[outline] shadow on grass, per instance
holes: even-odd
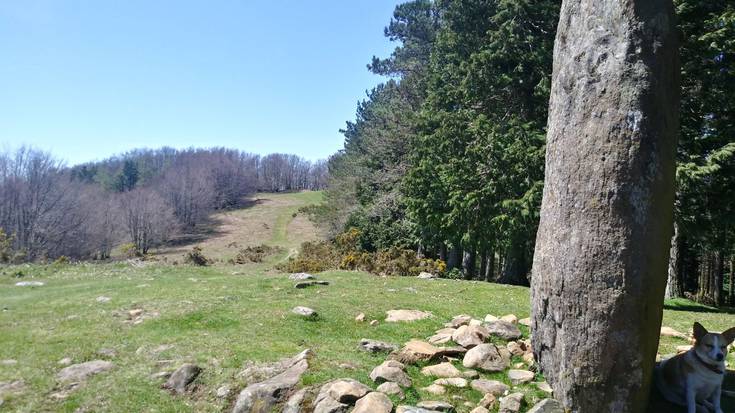
[[[678,299],[666,300],[664,304],[664,310],[681,311],[705,313],[735,314],[735,308],[729,307],[722,307],[720,308],[712,307],[697,303],[687,299],[677,298]]]

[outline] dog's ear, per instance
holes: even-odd
[[[729,329],[722,333],[723,336],[729,345],[735,341],[735,327]]]
[[[708,334],[708,332],[704,326],[697,322],[695,322],[693,326],[693,333],[695,340],[699,340],[707,334]]]

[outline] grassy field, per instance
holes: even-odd
[[[319,275],[331,285],[303,290],[294,289],[287,276],[271,269],[278,256],[262,264],[230,265],[222,263],[203,268],[161,263],[137,263],[14,266],[0,269],[0,360],[16,360],[15,364],[0,363],[0,382],[23,380],[26,388],[16,394],[6,395],[0,411],[41,412],[218,412],[229,407],[232,399],[217,399],[215,390],[226,383],[238,390],[242,384],[235,377],[246,361],[273,361],[311,347],[316,355],[313,366],[304,378],[304,384],[318,384],[331,378],[352,377],[372,386],[367,374],[385,358],[357,350],[361,337],[399,343],[428,336],[454,315],[465,313],[477,317],[514,313],[520,318],[529,316],[529,301],[527,288],[452,280],[427,281],[410,278],[383,278],[361,273],[331,271]],[[230,213],[251,229],[217,239],[203,242],[205,254],[214,254],[221,245],[236,242],[246,245],[264,242],[290,249],[316,235],[293,214],[300,205],[318,200],[319,193],[267,196],[268,202],[257,203],[247,210]],[[75,363],[106,357],[97,354],[102,349],[113,349],[117,354],[109,359],[117,366],[109,372],[95,376],[61,400],[53,395],[60,390],[54,375],[62,368],[57,361],[68,356]],[[695,320],[716,331],[732,326],[735,317],[677,300],[664,313],[664,324],[686,332]],[[173,396],[159,387],[163,380],[151,377],[157,372],[173,370],[184,362],[195,362],[204,368],[196,393],[185,396]],[[434,318],[412,323],[392,324],[382,322],[386,311],[397,307],[432,311]],[[296,304],[312,307],[321,314],[310,322],[289,313]],[[663,339],[661,354],[672,353],[684,340]],[[417,389],[431,383],[414,366],[411,371]],[[144,309],[143,322],[131,324],[127,316],[130,309]],[[354,322],[354,316],[363,311],[369,320],[382,320],[377,326]],[[473,402],[481,396],[472,390],[449,392]],[[413,390],[407,393],[408,401],[438,398]],[[44,281],[43,287],[14,287],[15,282],[20,281]],[[527,388],[530,402],[540,394]],[[108,302],[97,302],[102,296],[111,298]],[[502,374],[488,377],[505,379]]]

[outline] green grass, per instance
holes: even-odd
[[[37,412],[198,412],[220,412],[232,402],[219,400],[213,394],[220,385],[231,384],[238,391],[243,385],[235,377],[246,361],[272,361],[311,348],[317,355],[303,381],[305,385],[318,384],[337,377],[351,377],[372,386],[367,374],[386,357],[358,351],[357,344],[362,337],[402,344],[412,338],[426,338],[453,316],[464,313],[479,317],[515,313],[520,319],[529,315],[528,288],[455,280],[424,281],[411,278],[379,277],[357,272],[327,272],[319,276],[332,284],[298,291],[285,275],[272,270],[273,260],[265,263],[235,266],[223,264],[207,267],[176,266],[153,262],[139,268],[128,264],[29,265],[0,268],[0,359],[17,359],[17,365],[0,365],[0,382],[23,379],[28,388],[20,394],[7,396],[0,411]],[[50,395],[59,389],[54,376],[62,368],[57,361],[70,356],[75,363],[101,358],[96,353],[103,348],[116,349],[115,370],[94,377],[63,401],[52,401]],[[320,193],[267,195],[281,206],[277,212],[252,209],[246,214],[272,219],[268,234],[258,235],[270,244],[289,248],[301,238],[288,232],[297,206],[320,200]],[[731,327],[734,316],[680,300],[669,302],[663,323],[686,333],[695,320],[716,331]],[[195,394],[175,397],[160,388],[162,381],[149,377],[160,370],[171,370],[185,362],[194,362],[205,368]],[[419,366],[409,368],[416,385],[407,392],[407,403],[440,398],[452,401],[462,413],[470,410],[450,398],[454,394],[476,403],[481,395],[471,390],[455,390],[442,397],[430,396],[417,390],[433,381],[419,374]],[[434,318],[413,323],[391,324],[383,322],[387,309],[408,308],[432,311]],[[289,313],[296,304],[315,308],[320,316],[311,322]],[[127,311],[141,307],[150,317],[137,326],[127,322]],[[24,274],[23,280],[45,281],[43,288],[14,287],[18,271]],[[662,339],[661,354],[671,353],[684,340]],[[353,321],[360,311],[381,322],[375,327]],[[528,403],[544,396],[533,388],[526,386]],[[97,303],[96,298],[103,295],[112,298],[109,303]],[[153,348],[171,344],[169,349],[154,354]],[[505,381],[504,373],[484,376]],[[355,370],[340,367],[348,362]]]

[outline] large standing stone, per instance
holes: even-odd
[[[193,364],[187,363],[177,369],[162,386],[164,388],[178,394],[182,394],[186,392],[189,387],[199,375],[201,371],[201,368]]]
[[[486,329],[488,330],[490,334],[501,338],[508,341],[521,339],[522,333],[517,326],[506,321],[500,320],[496,320],[485,324]]]
[[[504,349],[500,349],[493,344],[487,344],[479,345],[469,350],[465,355],[463,361],[464,368],[475,368],[490,372],[499,372],[509,368],[511,359],[508,351]]]
[[[412,310],[400,309],[398,310],[390,310],[386,312],[387,316],[385,320],[387,322],[407,322],[421,320],[426,319],[432,317],[432,313],[418,310]]]
[[[393,408],[393,404],[385,394],[378,392],[372,392],[358,400],[352,413],[391,413]]]
[[[92,361],[72,365],[64,368],[57,375],[57,379],[62,382],[78,382],[86,380],[90,376],[110,370],[115,367],[113,363],[101,360],[94,360]]]
[[[233,413],[267,413],[271,411],[273,407],[279,403],[283,402],[289,391],[295,387],[300,381],[303,374],[309,368],[308,359],[311,354],[311,350],[306,350],[291,359],[284,360],[278,363],[278,371],[283,367],[288,366],[280,373],[264,381],[248,385],[238,396],[233,409]]]
[[[640,412],[646,409],[655,362],[673,225],[675,158],[678,130],[679,76],[676,18],[671,0],[564,0],[556,36],[546,151],[546,176],[533,265],[532,290],[533,346],[539,366],[565,408],[577,412]]]

